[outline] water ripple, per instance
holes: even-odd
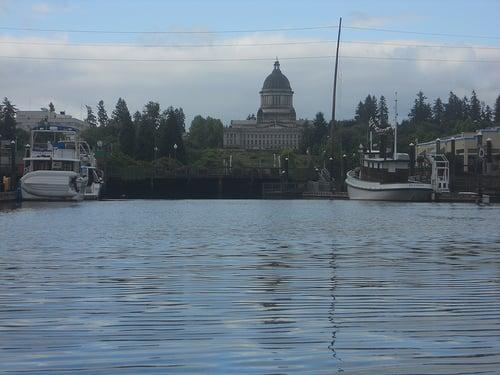
[[[337,373],[360,374],[497,374],[500,363],[500,206],[480,207],[463,204],[398,204],[369,202],[315,201],[121,201],[87,202],[78,205],[25,203],[21,209],[0,211],[0,372],[7,374],[123,374],[164,373],[327,374]]]

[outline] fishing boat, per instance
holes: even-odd
[[[95,160],[87,143],[78,138],[78,129],[67,126],[41,125],[31,130],[30,144],[26,145],[26,154],[24,159],[24,173],[21,179],[21,192],[23,200],[45,200],[80,201],[88,194],[93,196],[100,193],[94,183],[101,184],[101,180],[94,178]]]
[[[361,166],[348,172],[345,180],[347,187],[349,199],[362,200],[408,201],[430,201],[433,193],[433,186],[429,183],[425,183],[412,180],[409,175],[409,169],[410,159],[408,154],[402,153],[397,153],[392,158],[381,157],[379,150],[363,153],[361,160]]]
[[[427,182],[421,182],[411,175],[410,170],[413,170],[415,163],[413,150],[412,159],[407,153],[397,153],[397,94],[396,92],[395,109],[394,144],[392,156],[387,154],[385,139],[391,128],[378,128],[374,122],[369,122],[369,149],[365,150],[360,146],[360,166],[348,172],[345,180],[349,199],[362,200],[407,201],[416,201],[421,202],[430,201],[435,190],[431,181]],[[380,141],[379,150],[373,150],[373,134],[374,130],[379,135]]]

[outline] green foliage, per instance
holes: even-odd
[[[161,151],[161,145],[156,145],[156,135],[160,122],[160,107],[159,103],[150,101],[145,106],[138,122],[137,136],[135,139],[135,154],[138,159],[143,160],[152,160],[155,156],[155,147],[159,147]],[[135,130],[128,135],[134,140]]]
[[[218,148],[223,146],[223,125],[220,119],[215,119],[208,116],[206,119],[199,115],[192,120],[187,138],[188,144],[191,147],[199,149],[210,148]]]
[[[86,105],[87,112],[87,116],[85,120],[85,121],[89,126],[91,128],[95,128],[97,125],[97,120],[95,115],[94,114],[91,106]]]
[[[370,95],[368,95],[363,103],[360,101],[357,107],[356,111],[355,120],[363,123],[367,124],[371,121],[378,125],[379,117],[379,108],[377,102],[377,97]]]
[[[109,121],[108,117],[104,104],[103,100],[100,100],[98,103],[98,110],[97,114],[99,126],[104,127],[106,127],[107,126]]]
[[[378,126],[381,128],[385,128],[389,126],[389,113],[385,97],[382,95],[380,98],[378,110]]]
[[[113,112],[109,128],[114,134],[118,133],[118,144],[121,152],[130,156],[134,156],[135,132],[135,128],[133,123],[126,103],[124,99],[119,98],[117,102],[116,106]]]
[[[434,102],[434,104],[432,110],[432,121],[437,124],[441,125],[443,123],[444,119],[445,108],[440,98],[437,98]]]
[[[417,92],[417,98],[415,99],[413,107],[408,115],[411,122],[416,123],[427,122],[432,121],[432,113],[431,106],[426,102],[427,96],[426,98],[422,91]]]
[[[299,150],[303,153],[318,154],[325,148],[328,136],[329,128],[327,123],[322,112],[318,112],[312,124],[307,123],[302,133],[301,141],[299,146]]]
[[[173,157],[179,160],[185,160],[185,150],[183,138],[185,130],[185,117],[182,108],[174,108],[170,106],[162,114],[159,127],[159,151],[161,156],[166,156]]]
[[[5,97],[0,107],[0,134],[4,140],[7,139],[15,139],[16,133],[16,124],[15,115],[17,110],[13,104]]]

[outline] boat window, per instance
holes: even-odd
[[[47,160],[34,160],[33,163],[33,171],[42,170],[50,170],[51,168],[51,162]]]

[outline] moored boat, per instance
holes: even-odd
[[[26,146],[26,152],[24,174],[21,180],[21,192],[23,200],[59,200],[78,201],[83,199],[89,188],[89,170],[95,167],[95,161],[86,142],[79,140],[77,129],[66,126],[56,126],[42,125],[31,130],[31,143]],[[96,178],[92,181],[99,182]]]
[[[397,154],[395,159],[381,158],[377,152],[371,152],[362,156],[361,166],[347,173],[346,183],[348,192],[349,199],[364,200],[406,201],[430,201],[432,196],[433,188],[430,183],[424,183],[410,180],[409,175],[409,156],[406,154]]]

